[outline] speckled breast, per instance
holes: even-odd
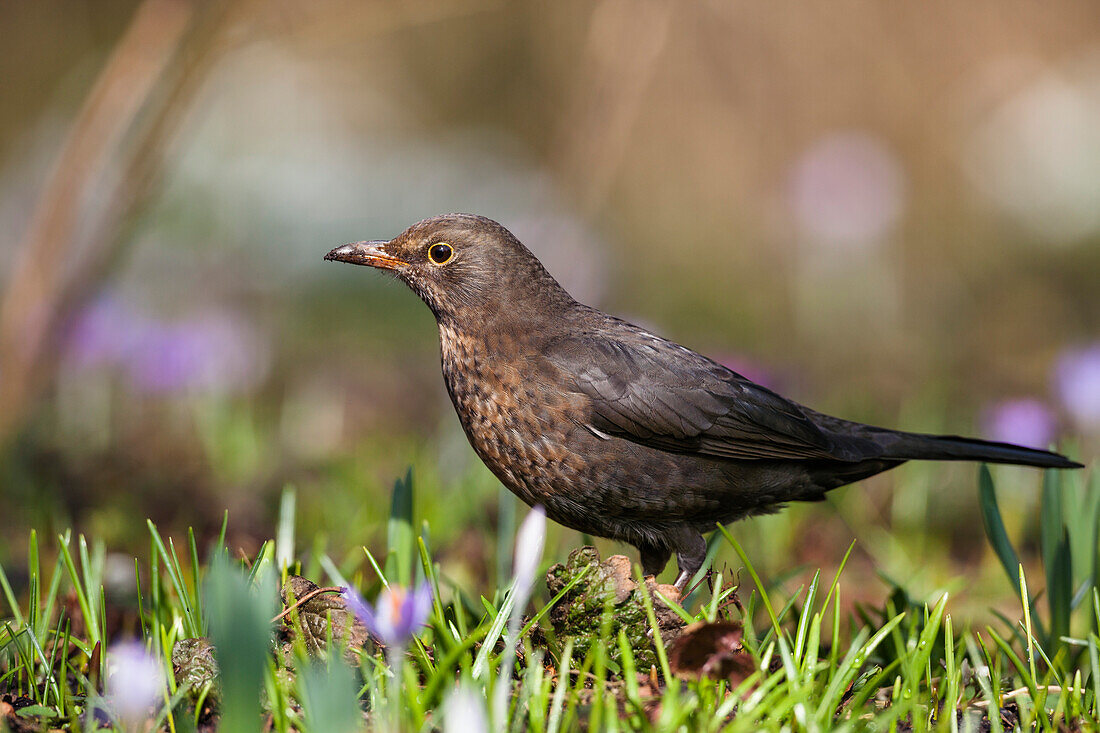
[[[578,489],[583,481],[584,466],[581,457],[569,445],[576,440],[577,425],[569,419],[570,399],[556,390],[542,388],[545,376],[532,366],[532,361],[521,356],[523,344],[517,344],[513,336],[507,344],[492,332],[474,338],[441,324],[440,335],[443,376],[462,425],[476,453],[502,482],[528,504],[545,504],[550,512],[565,499],[556,488],[565,486]]]

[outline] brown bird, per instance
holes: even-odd
[[[897,466],[910,459],[966,460],[1072,469],[1081,465],[1052,452],[974,439],[900,432],[830,417],[797,404],[689,349],[573,300],[523,244],[499,223],[475,215],[453,214],[423,220],[389,241],[361,241],[333,249],[324,258],[390,270],[425,300],[438,322],[443,376],[460,421],[474,450],[504,485],[529,505],[542,505],[551,519],[576,530],[633,544],[639,550],[644,573],[657,575],[675,551],[680,572],[676,582],[681,591],[702,565],[707,547],[701,533],[745,517],[777,511],[787,501],[821,501],[825,492]]]

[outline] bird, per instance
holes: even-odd
[[[790,501],[823,501],[826,492],[918,459],[978,461],[1050,468],[1078,468],[1082,465],[1054,452],[971,438],[897,431],[828,416],[785,398],[695,351],[575,300],[509,230],[492,219],[470,214],[446,214],[415,223],[393,239],[356,242],[333,248],[324,259],[385,269],[409,286],[430,307],[438,326],[442,371],[448,393],[472,448],[499,480],[528,506],[542,506],[548,518],[580,532],[625,542],[637,548],[645,576],[659,575],[675,552],[679,572],[674,585],[682,592],[705,563],[705,533],[737,520],[777,511]]]

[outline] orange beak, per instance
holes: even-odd
[[[382,240],[374,240],[372,241],[362,241],[348,244],[335,248],[325,255],[324,259],[359,265],[365,265],[385,269],[396,269],[407,264],[403,260],[393,257],[386,252],[384,246],[389,242]]]

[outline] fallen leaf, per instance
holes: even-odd
[[[350,650],[366,646],[371,640],[370,634],[363,624],[348,608],[344,598],[339,593],[320,593],[298,605],[296,611],[300,623],[293,628],[300,629],[307,650],[312,654],[318,654],[325,650],[329,639],[342,643]],[[319,586],[304,577],[291,575],[281,590],[281,597],[285,607],[319,590]]]
[[[705,676],[715,679],[728,679],[732,685],[737,685],[754,672],[756,668],[755,660],[743,649],[741,624],[732,622],[698,622],[688,626],[672,645],[669,654],[670,667],[677,676],[692,677],[696,678]]]

